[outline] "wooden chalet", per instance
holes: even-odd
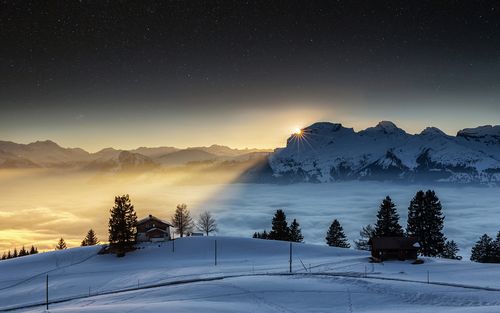
[[[416,237],[375,237],[370,239],[371,249],[371,253],[373,260],[379,262],[387,260],[416,260],[418,255],[418,250],[420,246]]]
[[[173,227],[171,224],[154,216],[150,215],[136,222],[137,236],[137,242],[146,242],[150,241],[153,242],[162,241],[166,241],[171,239],[171,234],[170,228]]]

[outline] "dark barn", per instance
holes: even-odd
[[[370,240],[371,244],[371,253],[372,257],[375,261],[394,260],[416,260],[420,246],[416,237],[375,237]]]

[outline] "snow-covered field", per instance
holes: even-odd
[[[172,243],[148,244],[123,258],[107,255],[97,255],[98,247],[87,247],[47,253],[0,262],[0,310],[43,302],[45,298],[45,276],[49,274],[49,295],[51,312],[156,312],[160,311],[183,312],[434,312],[500,312],[500,266],[426,258],[423,265],[414,265],[408,262],[386,262],[382,264],[369,264],[367,252],[305,244],[293,244],[293,273],[289,275],[289,243],[245,238],[223,237],[193,237],[176,240],[174,253]],[[21,312],[44,312],[43,304],[15,310]],[[217,265],[215,265],[215,240],[217,240]]]

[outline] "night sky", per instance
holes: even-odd
[[[49,138],[67,146],[81,146],[90,150],[111,146],[172,145],[183,146],[218,143],[241,147],[247,146],[272,147],[282,144],[290,130],[318,120],[337,121],[357,129],[369,126],[378,120],[391,119],[410,132],[417,132],[431,124],[453,134],[460,128],[499,123],[500,114],[500,3],[481,1],[413,1],[391,2],[367,1],[8,1],[1,1],[0,13],[0,139],[24,142]]]

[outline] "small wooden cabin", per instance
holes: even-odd
[[[137,242],[145,242],[150,241],[152,242],[163,241],[171,240],[170,229],[173,226],[169,223],[154,216],[150,215],[136,222],[137,236]]]
[[[416,237],[375,237],[370,239],[371,247],[371,255],[374,260],[379,262],[387,260],[416,260],[418,255],[418,250],[420,246]]]

